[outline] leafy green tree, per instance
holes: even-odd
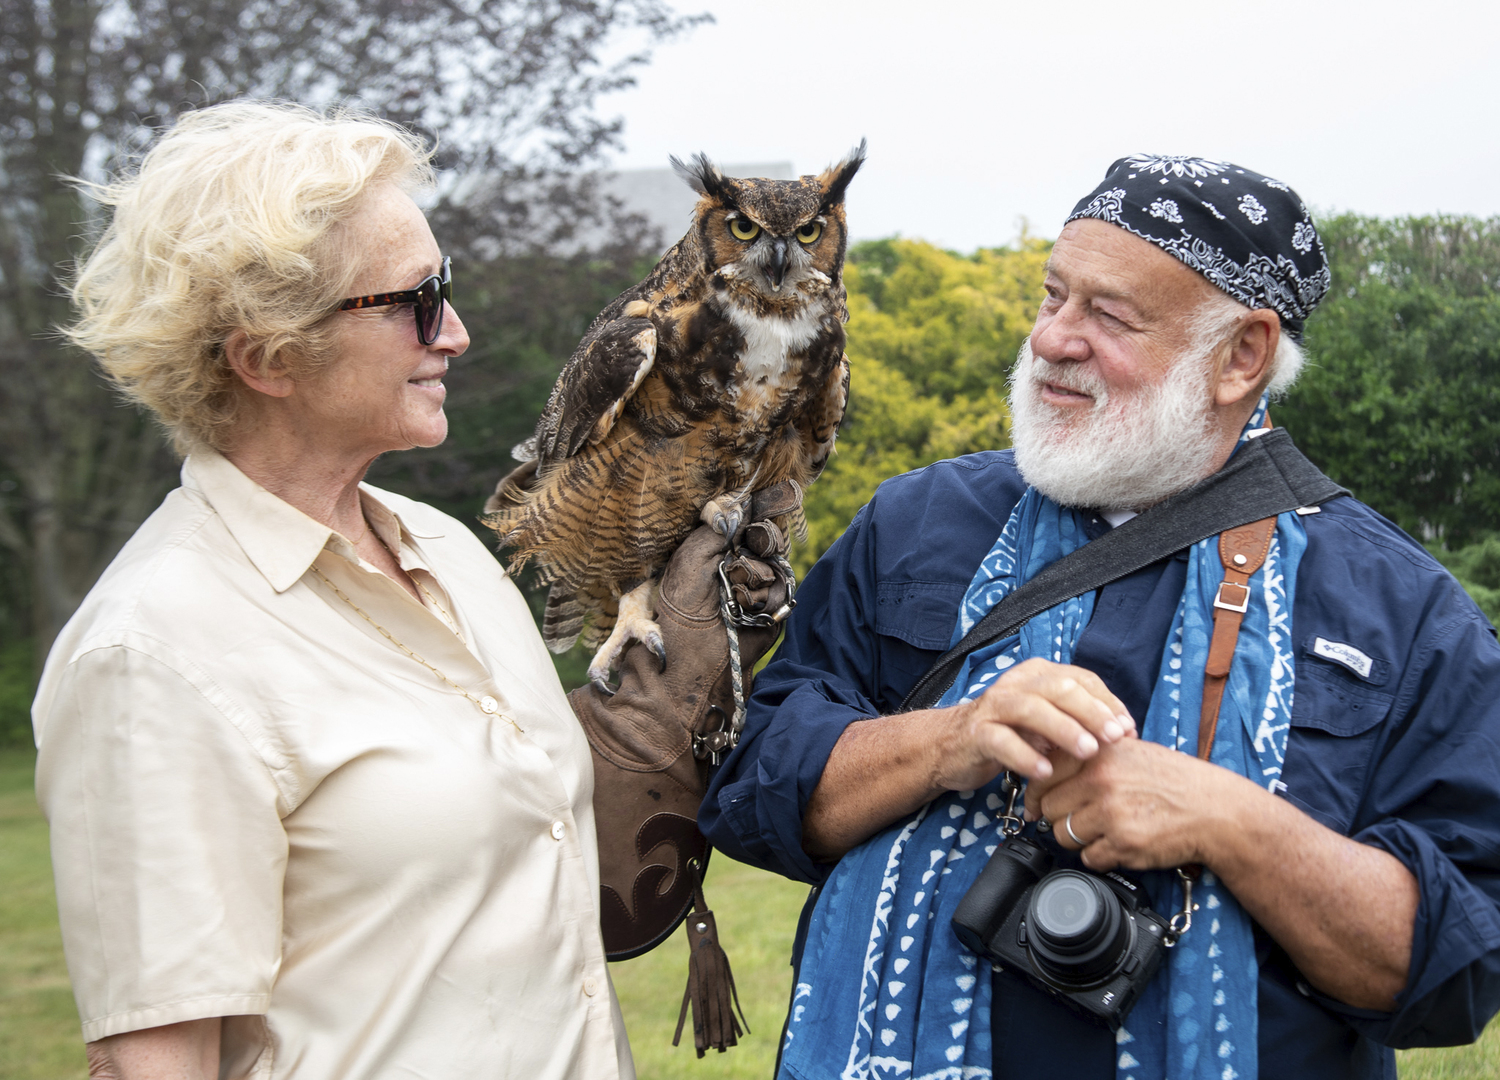
[[[1413,535],[1456,548],[1500,527],[1500,257],[1500,218],[1418,217],[1385,220],[1346,214],[1319,223],[1333,268],[1333,289],[1308,324],[1309,368],[1275,413],[1315,464]]]
[[[883,479],[947,457],[1009,445],[1004,379],[1034,319],[1050,244],[1024,236],[1014,248],[983,249],[965,257],[920,241],[895,239],[867,242],[851,247],[846,270],[850,312],[847,352],[851,363],[850,402],[835,454],[827,470],[807,495],[809,542],[796,548],[793,559],[801,572],[829,547]]]
[[[1465,547],[1449,550],[1435,544],[1428,545],[1429,549],[1455,576],[1493,623],[1500,624],[1500,534],[1491,534]]]

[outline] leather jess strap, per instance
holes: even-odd
[[[1206,662],[1197,748],[1198,757],[1207,761],[1214,740],[1221,703],[1244,615],[1248,608],[1251,594],[1248,580],[1264,564],[1277,524],[1277,517],[1271,516],[1238,527],[1227,529],[1220,534],[1218,548],[1224,571],[1224,579],[1218,589],[1213,606],[1214,627]]]

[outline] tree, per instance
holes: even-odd
[[[825,473],[807,494],[809,542],[794,549],[795,564],[802,573],[830,546],[883,479],[947,457],[1009,445],[1005,379],[1034,320],[1050,243],[1023,236],[1014,248],[983,249],[964,257],[919,241],[892,239],[853,245],[845,272],[849,294],[848,353],[851,365],[850,403],[834,457]]]
[[[1320,468],[1413,535],[1459,548],[1500,526],[1500,255],[1500,218],[1419,217],[1384,220],[1345,214],[1318,223],[1331,259],[1333,278],[1330,294],[1307,324],[1308,368],[1275,415]]]
[[[675,16],[662,0],[374,0],[0,0],[0,431],[0,543],[9,555],[6,613],[26,624],[4,628],[32,636],[40,657],[113,554],[173,482],[173,462],[145,418],[111,398],[88,360],[58,343],[52,329],[68,318],[65,285],[71,261],[98,222],[92,208],[61,176],[96,176],[127,161],[181,110],[240,95],[361,104],[441,139],[439,164],[450,178],[433,213],[436,233],[467,258],[512,266],[490,277],[490,285],[535,306],[540,297],[515,268],[609,216],[587,171],[617,136],[619,125],[595,114],[598,95],[627,83],[644,50],[605,68],[598,58],[606,39],[628,32],[649,45],[699,21]],[[602,261],[617,269],[635,257],[624,241]],[[575,279],[588,260],[579,255],[562,274]]]
[[[1460,548],[1446,549],[1437,544],[1428,545],[1429,549],[1458,580],[1493,623],[1500,623],[1500,534],[1489,534],[1482,539]]]

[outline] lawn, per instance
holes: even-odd
[[[806,888],[716,856],[709,870],[705,894],[716,913],[722,939],[731,960],[751,1031],[734,1050],[696,1060],[688,1030],[681,1048],[670,1046],[686,978],[687,948],[680,936],[647,955],[612,967],[642,1080],[769,1078],[790,986],[789,945]],[[28,751],[0,750],[0,979],[0,1080],[83,1080],[87,1073],[57,928],[45,829],[30,788],[33,756]],[[1489,1080],[1500,1075],[1500,1027],[1498,1023],[1473,1047],[1402,1052],[1398,1055],[1402,1080]]]

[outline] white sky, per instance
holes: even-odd
[[[625,117],[624,150],[612,160],[616,168],[663,167],[668,155],[704,151],[718,161],[791,161],[798,172],[814,172],[868,136],[869,161],[849,191],[850,232],[858,239],[903,234],[964,251],[1013,241],[1023,216],[1037,235],[1054,236],[1072,204],[1095,186],[1112,160],[1131,152],[1190,153],[1224,159],[1287,181],[1316,209],[1391,215],[1435,212],[1500,215],[1500,7],[1491,0],[1264,0],[1254,3],[1201,0],[1080,0],[1022,3],[1011,0],[675,0],[678,11],[710,10],[718,20],[658,49],[636,87],[603,100],[603,112]]]

